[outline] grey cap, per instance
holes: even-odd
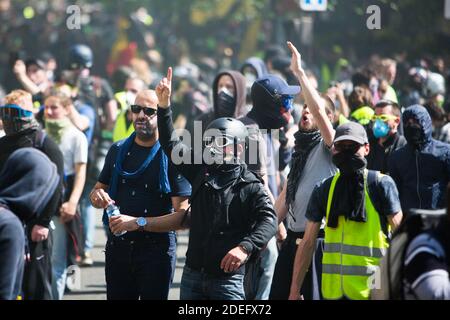
[[[348,122],[337,127],[334,140],[334,143],[341,141],[348,140],[356,142],[362,145],[369,143],[367,134],[365,128],[361,124],[354,122]]]

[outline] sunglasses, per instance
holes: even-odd
[[[375,115],[372,117],[372,121],[381,120],[385,122],[388,121],[392,120],[396,120],[397,118],[396,116],[392,115],[383,114],[381,115]]]
[[[278,99],[280,100],[282,105],[286,110],[290,111],[292,109],[294,100],[294,97],[290,95],[283,95]]]
[[[146,116],[151,117],[155,116],[157,112],[157,110],[152,108],[147,107],[143,107],[139,105],[131,105],[131,109],[132,113],[139,114],[141,111],[142,110]]]
[[[211,147],[215,146],[216,147],[221,148],[225,147],[234,143],[234,138],[233,138],[229,136],[220,136],[216,137],[212,136],[210,137],[205,137],[204,142],[206,147]]]
[[[344,152],[355,153],[359,150],[362,145],[361,145],[357,143],[348,144],[344,144],[336,143],[338,144],[334,144],[334,147],[337,152]]]
[[[8,105],[0,106],[0,118],[7,120],[15,118],[28,118],[32,116],[33,114],[31,111],[25,110],[20,107],[20,106],[13,104],[6,104]]]

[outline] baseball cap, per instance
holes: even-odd
[[[302,89],[298,86],[292,86],[288,85],[286,81],[275,75],[270,74],[262,77],[256,80],[253,87],[261,87],[265,89],[272,97],[279,95],[288,95],[293,96],[299,94]]]
[[[341,141],[348,140],[353,141],[361,145],[368,144],[368,137],[366,131],[363,126],[358,123],[354,122],[348,122],[337,127],[334,140],[334,143]]]

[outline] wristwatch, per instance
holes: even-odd
[[[147,224],[147,220],[143,217],[139,217],[136,221],[136,225],[137,224],[139,228],[138,227],[138,231],[144,231],[144,229]]]

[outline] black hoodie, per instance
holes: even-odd
[[[8,159],[0,174],[0,205],[4,205],[24,222],[26,222],[35,217],[40,215],[51,198],[57,187],[59,182],[59,178],[56,167],[48,158],[45,154],[33,148],[23,148],[14,152]]]

